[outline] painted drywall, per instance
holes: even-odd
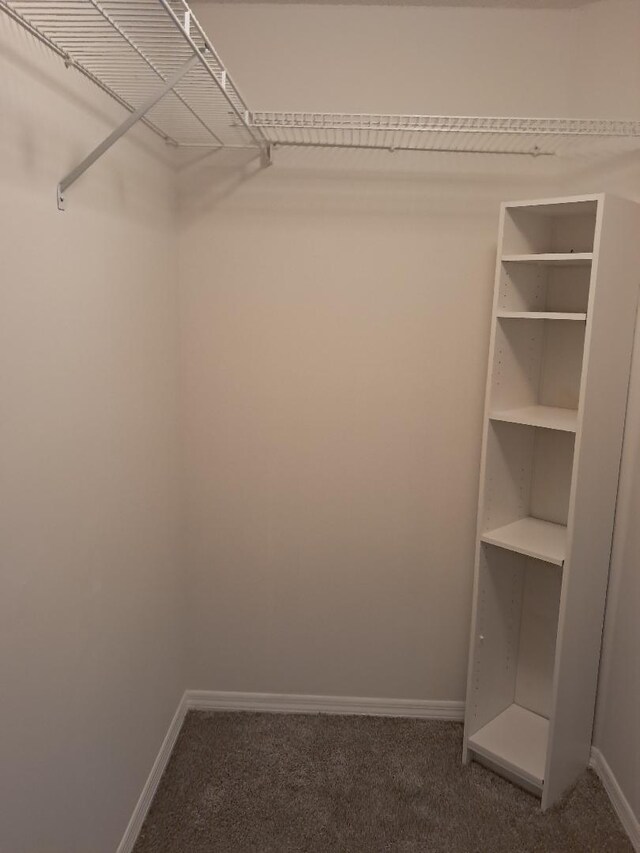
[[[604,632],[594,737],[594,745],[601,750],[633,812],[640,824],[640,659],[637,652],[640,647],[640,628],[637,617],[640,604],[640,539],[637,522],[640,510],[640,324],[639,316],[634,350],[621,470]],[[589,170],[571,180],[570,191],[580,192],[588,185],[598,191],[609,191],[640,201],[640,155],[633,154],[615,158],[604,168]]]
[[[640,332],[637,332],[623,455],[605,627],[594,744],[601,750],[636,818],[640,824],[640,672],[638,611],[640,606],[640,535],[637,522],[640,512]]]
[[[376,174],[360,180],[350,172],[313,174],[294,168],[288,155],[268,171],[246,181],[207,214],[186,215],[181,236],[181,306],[187,474],[190,620],[192,630],[190,683],[212,689],[437,699],[462,699],[466,663],[480,431],[496,229],[497,188],[467,184],[446,187],[412,174]]]
[[[576,36],[582,10],[468,8],[340,6],[196,2],[191,5],[253,110],[395,113],[440,115],[579,116],[581,104],[576,104],[573,71],[582,49]]]
[[[627,415],[604,632],[594,737],[594,745],[600,749],[636,818],[640,822],[640,625],[637,615],[640,608],[640,538],[637,522],[640,512],[640,322],[637,329]],[[586,7],[580,19],[580,37],[583,86],[576,89],[577,95],[594,115],[640,118],[640,58],[636,46],[640,30],[640,5],[634,0],[607,0]],[[640,155],[636,152],[613,157],[602,163],[593,164],[577,163],[573,165],[563,187],[568,192],[610,192],[640,201]]]
[[[189,555],[190,685],[210,689],[435,699],[464,699],[482,412],[499,201],[553,193],[556,172],[545,159],[391,155],[384,152],[277,152],[271,169],[258,171],[254,162],[233,168],[218,154],[181,173],[180,258],[184,435]],[[561,46],[576,13],[417,8],[251,6],[196,4],[195,10],[250,103],[258,108],[483,113],[568,113],[570,91]],[[550,63],[531,79],[530,66],[545,48]]]
[[[145,129],[124,140],[69,191],[67,213],[56,211],[56,182],[123,118],[122,110],[0,14],[0,545],[1,586],[0,605],[0,850],[4,853],[113,853],[121,838],[184,688],[182,647],[183,591],[177,575],[176,276],[172,202],[173,175],[163,162],[164,150]]]
[[[483,379],[498,201],[510,198],[599,189],[631,195],[637,155],[623,155],[604,166],[583,157],[552,165],[477,158],[388,156],[380,153],[277,153],[273,169],[261,174],[253,164],[231,168],[218,155],[182,173],[180,260],[191,634],[189,682],[203,688],[451,698],[463,698]],[[638,5],[631,0],[611,0],[560,13],[539,10],[392,9],[196,4],[196,11],[237,80],[255,108],[490,114],[632,117],[638,114],[637,57]],[[626,728],[603,708],[625,703],[623,673],[601,696],[597,739],[630,792],[636,764],[619,731],[629,734],[637,703],[625,705]],[[613,642],[617,607],[610,596],[605,654],[634,659],[635,637],[631,626]]]

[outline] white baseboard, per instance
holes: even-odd
[[[160,781],[168,762],[184,721],[188,709],[185,693],[181,699],[150,772],[116,853],[131,853]]]
[[[464,703],[460,701],[436,701],[342,697],[187,690],[182,697],[116,853],[131,853],[175,744],[188,710],[257,711],[279,713],[314,713],[405,717],[461,721],[464,717]]]
[[[279,713],[314,713],[356,715],[387,716],[461,721],[464,717],[464,701],[387,699],[333,696],[206,691],[188,690],[185,695],[188,709],[199,710],[256,711]]]
[[[598,748],[592,747],[591,751],[590,766],[598,775],[624,828],[630,839],[635,851],[640,852],[640,822],[634,813],[607,761]]]

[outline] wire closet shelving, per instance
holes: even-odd
[[[565,154],[602,150],[626,150],[640,147],[640,122],[628,121],[550,118],[519,118],[409,115],[340,114],[301,112],[253,112],[250,116],[251,125],[262,132],[271,144],[285,146],[304,146],[424,151],[451,151],[455,152],[542,155]]]
[[[250,111],[217,52],[185,0],[0,0],[0,9],[58,55],[68,67],[74,68],[117,101],[130,115],[58,185],[58,206],[63,210],[66,190],[136,122],[141,121],[170,145],[209,148],[253,148],[259,153],[263,165],[268,165],[272,146],[286,146],[534,155],[615,152],[640,148],[640,121],[350,114]]]

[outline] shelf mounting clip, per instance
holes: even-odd
[[[57,188],[57,205],[59,210],[65,210],[65,198],[66,190],[117,141],[132,127],[145,116],[147,112],[176,86],[179,81],[183,78],[200,59],[199,55],[195,54],[172,75],[166,79],[160,89],[150,97],[139,108],[132,112],[122,124],[118,127],[77,166],[60,181]]]

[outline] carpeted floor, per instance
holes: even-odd
[[[133,853],[211,853],[233,851],[240,853],[381,853],[386,850],[407,853],[634,853],[596,776],[589,770],[561,803],[543,815],[537,799],[475,764],[461,766],[462,727],[459,723],[348,716],[191,712],[188,716]]]

